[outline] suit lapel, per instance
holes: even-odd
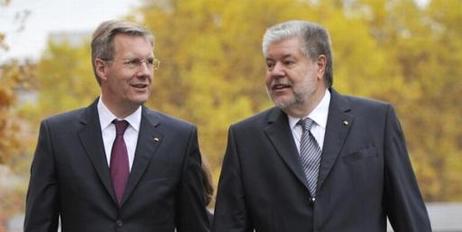
[[[133,191],[149,164],[151,159],[154,155],[157,149],[163,140],[164,135],[160,133],[158,128],[156,128],[160,123],[159,119],[155,113],[150,111],[143,106],[142,116],[139,134],[137,143],[133,165],[131,171],[125,192],[122,201],[122,206]]]
[[[306,179],[299,158],[295,143],[293,139],[292,133],[289,127],[287,115],[278,108],[273,108],[269,113],[268,121],[268,125],[265,129],[266,134],[278,153],[289,168],[293,172],[297,178],[302,184],[306,186]]]
[[[111,179],[104,148],[101,132],[101,127],[99,122],[99,118],[97,110],[97,104],[98,100],[97,100],[86,109],[81,120],[83,127],[79,132],[79,136],[86,153],[95,169],[105,188],[115,202],[115,196],[112,187]]]
[[[331,99],[330,103],[327,123],[324,141],[318,180],[318,191],[321,187],[327,177],[333,166],[337,158],[344,143],[348,133],[353,123],[354,118],[349,112],[351,111],[349,101],[344,97],[338,94],[335,90],[331,89]]]

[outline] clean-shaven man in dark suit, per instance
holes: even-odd
[[[266,87],[275,107],[232,125],[229,130],[227,147],[218,188],[214,222],[212,231],[217,232],[311,232],[386,232],[387,216],[395,232],[422,232],[431,231],[428,215],[411,166],[401,128],[392,106],[386,103],[362,98],[341,95],[332,88],[332,57],[328,32],[318,24],[302,21],[290,21],[268,28],[263,39],[263,52],[266,62]]]
[[[93,69],[101,89],[101,96],[88,107],[48,118],[41,123],[38,143],[31,169],[31,175],[26,203],[25,232],[46,232],[57,231],[59,217],[63,232],[102,232],[117,231],[121,232],[186,231],[203,232],[208,231],[208,225],[201,174],[201,158],[198,145],[196,128],[191,124],[151,110],[142,105],[150,96],[153,73],[159,64],[153,53],[154,39],[152,34],[142,27],[126,21],[105,21],[94,32],[91,44]]]

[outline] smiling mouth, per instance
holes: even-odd
[[[290,85],[286,84],[276,84],[272,85],[271,89],[274,91],[283,90],[291,87]]]
[[[132,84],[131,86],[135,88],[142,89],[149,87],[148,86],[148,84]]]

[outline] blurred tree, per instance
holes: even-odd
[[[413,100],[405,103],[408,110],[407,119],[410,127],[412,126],[410,147],[416,160],[421,158],[424,162],[417,163],[421,166],[421,181],[426,186],[425,197],[430,200],[462,200],[462,171],[462,127],[458,126],[462,124],[462,108],[460,102],[460,96],[462,92],[462,71],[459,67],[462,62],[462,28],[458,25],[462,18],[462,2],[455,0],[447,1],[432,1],[424,12],[424,17],[420,17],[426,30],[418,30],[412,37],[404,39],[398,43],[397,49],[408,52],[399,55],[408,71],[408,82],[417,88],[419,93]]]
[[[0,232],[7,232],[9,231],[7,227],[9,221],[11,217],[15,216],[23,210],[24,206],[24,179],[20,178],[13,173],[5,166],[0,165]]]
[[[0,164],[7,165],[14,157],[22,147],[21,138],[21,119],[17,117],[17,112],[16,105],[18,98],[18,94],[21,90],[25,90],[29,88],[30,81],[33,76],[33,65],[29,64],[20,64],[16,61],[11,61],[11,62],[0,65]]]
[[[38,82],[37,87],[37,91],[39,92],[37,105],[31,107],[30,111],[31,119],[35,119],[37,124],[42,119],[50,115],[86,106],[90,104],[99,94],[99,88],[93,73],[91,66],[91,56],[88,41],[84,41],[80,44],[71,44],[66,41],[57,43],[50,39],[46,50],[37,64],[37,69],[36,73]]]
[[[28,61],[20,62],[14,59],[11,59],[0,63],[0,165],[10,165],[11,160],[18,154],[22,147],[21,140],[22,135],[21,126],[21,119],[17,117],[17,111],[18,95],[23,91],[30,89],[30,84],[33,79],[34,65]],[[6,41],[7,33],[4,31],[0,31],[0,53],[8,52],[9,48],[8,44]],[[8,7],[11,2],[8,0],[0,0],[0,9]],[[20,18],[19,24],[15,25],[19,28],[23,28],[25,17],[18,14]]]
[[[462,128],[456,125],[462,124],[462,109],[458,99],[462,90],[462,70],[458,67],[462,62],[462,43],[460,39],[462,35],[462,29],[457,24],[462,18],[462,2],[457,0],[445,1],[430,1],[427,7],[422,8],[413,1],[409,0],[401,1],[377,1],[367,0],[362,2],[362,9],[369,8],[368,14],[365,18],[375,39],[387,54],[388,58],[382,66],[392,68],[391,76],[382,74],[377,82],[386,85],[392,83],[391,88],[373,93],[369,95],[390,101],[395,104],[401,117],[403,126],[407,137],[409,149],[425,199],[429,201],[454,200],[462,200],[462,186],[455,183],[462,183]]]
[[[10,178],[17,175],[11,171],[16,171],[16,167],[18,160],[24,157],[26,147],[24,142],[26,141],[24,137],[27,126],[22,118],[18,114],[18,106],[20,94],[30,89],[30,85],[34,75],[34,66],[27,61],[21,62],[14,60],[7,60],[0,64],[0,231],[6,231],[6,226],[10,217],[23,209],[24,185],[22,179]],[[5,40],[7,36],[6,32],[0,30],[0,53],[7,52],[9,47]],[[0,0],[0,9],[8,6],[10,1],[6,0]],[[23,22],[17,27],[22,27]]]

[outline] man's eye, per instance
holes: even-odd
[[[295,64],[295,61],[291,60],[287,60],[283,61],[283,63],[285,66],[289,66]]]
[[[129,65],[135,65],[137,61],[134,59],[129,59],[131,60],[126,60],[124,63],[124,64]]]
[[[147,62],[149,65],[153,65],[154,61],[154,59],[150,58],[148,60],[147,58]]]
[[[274,63],[266,63],[267,68],[271,68],[274,67]]]

